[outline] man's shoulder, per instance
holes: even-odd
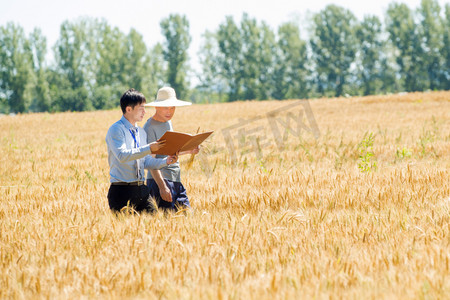
[[[146,130],[151,126],[151,122],[152,118],[149,118],[146,122],[143,127],[144,130]]]
[[[121,121],[122,120],[118,120],[118,121],[114,123],[109,127],[107,135],[110,134],[118,132],[122,132],[125,127]]]
[[[137,127],[140,134],[142,134],[146,136],[147,134],[145,128],[139,126]]]
[[[165,122],[159,122],[155,120],[152,117],[147,120],[143,127],[145,131],[152,130],[158,130],[159,128],[163,128],[168,126],[171,127],[170,122],[171,121]]]
[[[110,130],[112,128],[124,128],[124,125],[121,120],[119,120],[117,121],[110,126]]]

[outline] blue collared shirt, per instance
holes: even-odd
[[[159,169],[167,165],[166,159],[155,158],[149,155],[151,152],[150,146],[147,142],[147,136],[145,131],[137,125],[138,133],[137,138],[139,142],[138,145],[144,145],[137,148],[135,146],[135,139],[131,133],[130,128],[134,127],[123,115],[122,118],[111,126],[108,131],[106,137],[106,141],[108,152],[108,161],[110,168],[110,182],[126,182],[145,181],[145,173],[144,168],[149,169]],[[136,167],[136,160],[140,160],[141,169],[138,179]]]

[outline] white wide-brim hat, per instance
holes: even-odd
[[[177,99],[176,94],[174,89],[170,87],[163,87],[158,90],[156,100],[152,102],[144,104],[146,105],[144,106],[163,107],[183,106],[187,106],[192,104],[191,102],[180,100]]]

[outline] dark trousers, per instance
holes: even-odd
[[[175,182],[164,179],[165,182],[171,192],[172,198],[172,202],[164,201],[161,197],[158,185],[157,184],[154,179],[148,179],[147,184],[150,190],[150,195],[155,198],[159,208],[166,210],[176,210],[186,208],[190,208],[190,204],[186,192],[186,190],[181,182]]]
[[[144,185],[139,186],[115,185],[111,185],[109,189],[107,198],[110,206],[111,210],[117,212],[128,205],[138,212],[144,211],[149,212],[153,212],[155,209],[153,205],[152,200],[150,197],[150,190],[148,186]]]

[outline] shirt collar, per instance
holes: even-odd
[[[156,122],[158,124],[170,123],[169,124],[171,123],[171,120],[164,122],[157,121],[157,120],[152,117],[150,118],[151,120],[151,122]]]
[[[131,128],[137,128],[137,126],[135,126],[128,121],[124,116],[122,116],[121,121],[126,128],[127,129],[129,130]]]

